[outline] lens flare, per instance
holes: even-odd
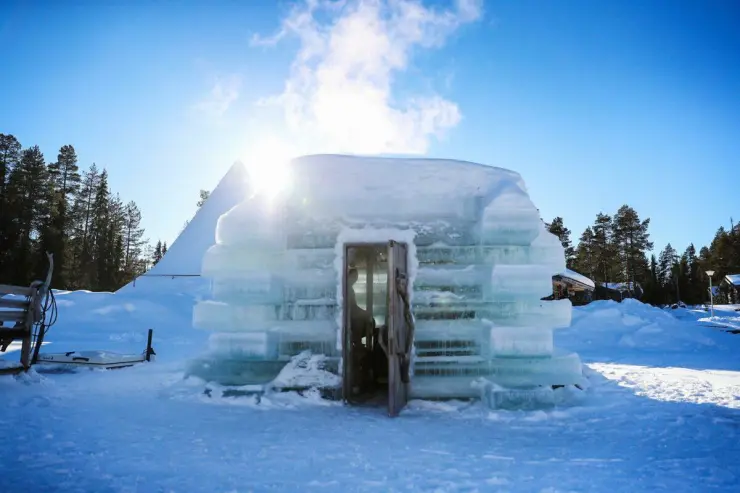
[[[270,200],[290,191],[291,183],[290,161],[294,156],[288,144],[274,137],[260,140],[246,152],[243,161],[248,174],[248,184],[251,194],[262,196]]]

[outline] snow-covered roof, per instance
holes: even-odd
[[[566,268],[564,271],[558,274],[562,277],[568,278],[590,287],[595,288],[595,284],[594,281],[583,275],[575,271]]]
[[[522,177],[514,171],[496,167],[449,159],[367,157],[338,155],[310,155],[293,159],[288,166],[291,179],[291,191],[287,200],[300,205],[300,211],[307,217],[325,221],[341,213],[342,217],[358,220],[370,218],[395,219],[409,221],[440,220],[456,218],[465,213],[465,204],[474,209],[473,202],[478,199],[481,206],[492,212],[506,211],[513,221],[523,214],[529,219],[540,219],[539,213],[530,200]]]
[[[731,284],[735,286],[740,286],[740,274],[729,274],[724,278]]]
[[[548,241],[560,249],[556,236],[544,232],[539,213],[529,197],[522,177],[514,171],[475,163],[446,159],[364,157],[335,155],[310,155],[289,160],[284,171],[290,178],[288,186],[269,200],[262,200],[258,178],[250,179],[248,168],[238,162],[233,166],[160,261],[130,287],[139,289],[146,285],[176,286],[171,281],[177,277],[177,287],[189,279],[195,283],[201,273],[205,253],[214,244],[238,244],[246,232],[258,227],[271,229],[270,212],[276,203],[281,203],[290,228],[286,227],[287,241],[289,245],[312,245],[331,237],[344,224],[377,228],[415,228],[419,241],[468,241],[463,237],[472,220],[482,221],[491,241],[548,248]],[[564,259],[551,269],[556,272],[564,267]],[[504,224],[505,235],[491,225]]]
[[[609,289],[619,291],[625,291],[633,289],[633,282],[621,282],[619,283],[603,283],[601,284]],[[634,288],[641,289],[641,285],[636,282]]]

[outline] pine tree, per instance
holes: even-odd
[[[0,281],[9,280],[14,273],[12,266],[13,245],[17,238],[17,234],[15,220],[15,211],[7,193],[10,176],[20,160],[21,152],[21,145],[13,135],[0,134]]]
[[[141,261],[144,246],[146,242],[143,237],[144,231],[141,225],[141,213],[135,202],[131,201],[124,208],[124,217],[122,241],[124,259],[123,266],[123,284],[128,283],[144,272],[146,268]]]
[[[108,175],[105,169],[101,172],[99,181],[95,193],[95,197],[93,204],[92,237],[92,255],[94,262],[91,266],[91,271],[89,277],[96,289],[104,289],[110,284],[111,276],[107,257],[113,247],[111,243],[110,229],[111,214],[110,191],[108,185]]]
[[[670,284],[674,265],[678,262],[678,256],[676,251],[669,242],[659,255],[658,264],[658,278],[660,285],[664,287]]]
[[[11,171],[6,189],[8,212],[14,216],[11,220],[11,230],[13,235],[10,239],[10,259],[12,266],[11,282],[18,284],[27,284],[37,275],[36,270],[35,253],[38,249],[39,237],[48,221],[49,201],[49,179],[43,155],[37,145],[22,151],[20,161]]]
[[[0,134],[0,204],[3,204],[3,200],[5,196],[5,190],[8,180],[9,175],[13,169],[19,162],[21,153],[21,143],[12,135]]]
[[[152,268],[154,264],[155,253],[155,249],[151,243],[145,243],[143,247],[141,262],[143,268],[143,272],[145,272]],[[161,256],[161,250],[160,253]]]
[[[105,241],[107,249],[104,254],[105,258],[103,262],[104,270],[102,274],[104,289],[111,291],[122,285],[123,273],[123,269],[125,258],[123,246],[123,231],[125,220],[124,211],[124,207],[119,195],[117,193],[115,197],[109,198],[108,215],[108,221],[105,228]]]
[[[735,224],[731,217],[731,228],[729,233],[730,237],[731,251],[731,255],[730,268],[732,273],[740,273],[740,224]]]
[[[56,163],[49,163],[49,172],[53,180],[65,196],[73,194],[79,185],[81,178],[79,172],[79,167],[77,163],[77,156],[74,147],[70,145],[61,146]]]
[[[653,304],[658,304],[662,303],[662,289],[658,277],[658,264],[655,255],[651,254],[649,261],[648,269],[649,275],[645,287],[645,293],[643,299],[645,302]]]
[[[167,252],[168,247],[166,242],[165,241],[162,245],[162,257],[164,257],[164,256]]]
[[[574,270],[588,276],[592,279],[594,279],[596,269],[596,265],[593,252],[594,246],[594,236],[592,228],[590,226],[582,233],[575,253]]]
[[[672,273],[672,279],[673,285],[675,289],[675,301],[678,303],[682,301],[682,285],[684,285],[684,280],[686,276],[687,266],[681,257],[673,266]]]
[[[573,268],[575,259],[575,250],[570,240],[571,231],[563,225],[563,218],[558,216],[554,218],[552,222],[546,225],[548,231],[558,237],[564,249],[567,268]]]
[[[645,287],[651,280],[651,267],[650,258],[645,254],[636,258],[636,270],[639,274],[637,284],[634,289],[634,292],[638,297],[643,298],[645,293]]]
[[[732,273],[735,265],[733,238],[724,227],[720,227],[717,232],[709,247],[711,254],[712,267],[722,276]]]
[[[81,180],[77,163],[77,157],[74,148],[70,145],[65,145],[60,150],[56,162],[49,164],[48,169],[52,185],[52,197],[51,220],[46,232],[48,248],[54,254],[55,262],[55,272],[53,280],[55,286],[65,286],[71,260],[71,255],[67,248],[68,240],[72,233],[71,203]],[[43,254],[40,259],[43,264],[46,260]]]
[[[682,261],[685,265],[685,274],[681,281],[681,290],[683,294],[684,302],[691,304],[698,304],[704,302],[703,287],[705,275],[702,274],[700,261],[696,254],[696,249],[692,243],[687,248],[682,256]]]
[[[36,244],[34,251],[33,262],[33,271],[35,279],[41,278],[48,268],[47,252],[53,253],[57,257],[62,239],[62,235],[57,228],[58,216],[58,204],[55,203],[55,194],[54,185],[50,178],[45,183],[44,200],[47,206],[41,214],[36,216],[36,220],[38,223],[38,230]],[[59,279],[53,276],[52,281],[52,287],[60,287]]]
[[[159,240],[156,244],[152,257],[152,266],[156,265],[162,258],[163,256],[162,248],[163,246],[161,240]]]
[[[615,260],[618,253],[614,240],[614,227],[611,216],[599,212],[592,228],[593,233],[592,252],[595,270],[593,274],[593,279],[595,282],[606,283],[623,280],[619,274],[619,267]]]
[[[613,237],[621,263],[620,269],[629,285],[632,291],[638,282],[645,282],[647,275],[646,252],[652,249],[653,243],[649,241],[649,235],[648,230],[650,219],[640,220],[636,210],[624,204],[618,211],[613,220]]]
[[[657,263],[656,258],[654,254],[651,254],[650,261],[650,276],[651,280],[656,286],[659,285],[657,267]]]
[[[660,293],[659,302],[664,304],[675,301],[675,293],[674,278],[678,257],[676,251],[669,242],[659,255],[657,267],[657,277],[660,289]]]
[[[96,193],[100,179],[100,174],[97,167],[93,162],[88,171],[83,173],[80,186],[75,196],[72,215],[74,224],[71,253],[72,253],[72,268],[76,272],[75,281],[70,287],[90,289],[92,280],[90,278],[90,265],[93,261],[93,242],[92,238],[93,222],[93,210]]]
[[[710,262],[711,253],[710,252],[709,247],[705,246],[700,249],[699,254],[699,261],[701,265],[703,270],[707,270],[711,267]]]

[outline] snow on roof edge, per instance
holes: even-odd
[[[348,159],[390,161],[415,163],[452,163],[470,167],[484,168],[493,171],[510,175],[510,178],[517,182],[524,191],[528,193],[525,180],[522,175],[518,171],[500,166],[453,158],[412,156],[380,155],[349,154],[331,153],[318,153],[316,154],[309,154],[293,157],[290,161],[296,163],[307,161],[309,162],[327,157],[334,158],[343,158]]]
[[[587,277],[575,271],[566,268],[563,272],[559,273],[558,275],[574,280],[591,287],[595,289],[595,285],[594,281]]]
[[[398,161],[436,162],[453,162],[461,164],[495,169],[518,175],[521,177],[520,173],[509,168],[471,161],[452,158],[422,157],[420,156],[405,156],[401,157],[397,156],[377,155],[351,154],[325,153],[318,153],[316,154],[309,154],[297,156],[291,159],[292,161],[311,160],[324,157],[352,158],[367,159],[373,159],[391,161],[393,160]]]
[[[740,286],[740,274],[729,274],[725,276],[725,277],[729,283],[735,286]]]

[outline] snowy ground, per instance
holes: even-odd
[[[658,310],[630,301],[625,303],[599,302],[575,310],[573,326],[556,334],[559,346],[578,351],[587,363],[592,386],[580,397],[573,396],[555,409],[522,412],[487,411],[480,404],[415,402],[397,419],[387,419],[382,409],[346,407],[314,398],[285,394],[264,399],[259,405],[250,399],[206,398],[199,383],[182,380],[182,362],[199,350],[205,336],[189,328],[188,307],[193,301],[177,296],[160,302],[108,294],[72,293],[58,296],[61,314],[44,351],[95,349],[134,352],[143,350],[148,325],[153,319],[158,362],[124,370],[0,378],[0,431],[0,492],[59,491],[101,492],[392,491],[504,491],[547,492],[738,491],[740,480],[740,337],[699,323],[708,313],[689,310]],[[740,315],[726,310],[722,315],[739,322]]]
[[[706,313],[705,317],[700,318],[700,322],[706,325],[724,328],[731,330],[736,330],[740,331],[740,305],[722,305],[720,306],[715,306],[714,316],[711,316],[711,313]]]

